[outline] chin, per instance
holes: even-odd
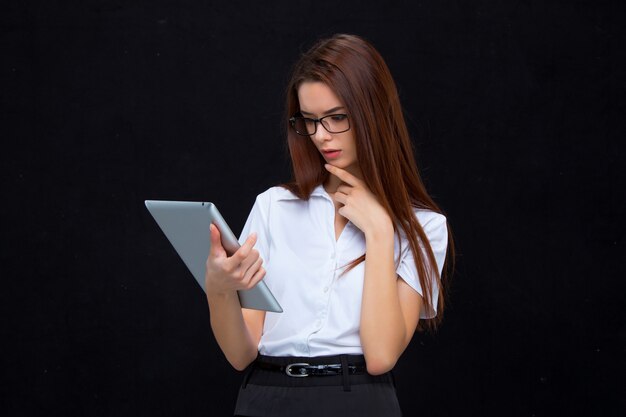
[[[359,166],[355,163],[351,162],[352,163],[344,162],[340,162],[331,164],[342,169],[346,170],[350,170],[355,168]]]
[[[334,161],[326,161],[326,163],[335,167],[340,168],[345,170],[345,169],[349,166],[340,162]]]

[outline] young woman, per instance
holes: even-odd
[[[401,416],[391,371],[419,325],[434,328],[443,310],[442,272],[450,239],[445,217],[427,193],[419,176],[395,84],[383,59],[370,43],[354,35],[337,35],[319,42],[298,60],[287,89],[287,137],[293,168],[293,182],[267,190],[258,196],[242,233],[240,249],[229,258],[222,247],[218,229],[211,227],[212,249],[207,261],[206,284],[213,332],[228,361],[238,370],[247,369],[236,406],[236,415],[261,416]],[[263,278],[285,311],[279,314],[241,308],[235,291],[253,287]]]

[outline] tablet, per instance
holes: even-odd
[[[210,223],[215,224],[220,231],[222,244],[228,255],[232,255],[240,246],[237,239],[215,205],[209,202],[194,202],[146,200],[145,205],[180,257],[188,268],[199,285],[205,290],[205,280],[206,262],[210,249]],[[275,312],[282,312],[283,310],[262,279],[253,289],[237,291],[241,306],[245,308]]]

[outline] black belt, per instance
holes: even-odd
[[[391,372],[380,375],[371,375],[367,372],[365,359],[362,354],[342,354],[331,356],[303,357],[280,357],[259,355],[253,363],[249,366],[242,383],[242,389],[246,388],[249,380],[252,385],[287,387],[343,386],[344,391],[351,391],[351,385],[374,384],[393,384],[393,378]]]
[[[340,364],[327,364],[311,365],[308,363],[302,363],[302,362],[283,365],[268,362],[256,361],[255,366],[260,369],[279,372],[282,372],[291,377],[325,376],[330,376],[343,375],[344,366],[350,375],[366,374],[366,366],[363,364],[347,364],[347,366]]]

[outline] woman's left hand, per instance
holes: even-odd
[[[325,164],[325,168],[333,175],[339,178],[344,184],[340,185],[334,194],[334,199],[342,205],[338,210],[339,214],[346,218],[359,228],[366,236],[374,234],[393,232],[393,225],[390,217],[385,209],[379,202],[363,181],[343,169],[334,166],[329,164]]]

